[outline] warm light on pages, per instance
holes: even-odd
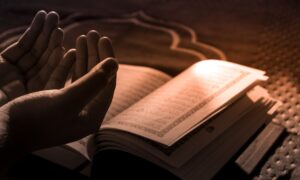
[[[191,68],[193,68],[193,72],[197,75],[202,76],[210,76],[220,72],[221,70],[222,72],[222,67],[221,69],[219,65],[218,67],[218,62],[213,62],[205,61],[200,62],[202,63],[197,63]]]

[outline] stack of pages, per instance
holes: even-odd
[[[91,160],[97,149],[97,153],[106,150],[119,150],[133,154],[153,163],[184,179],[211,179],[222,167],[262,126],[270,121],[274,115],[279,104],[276,100],[272,99],[266,90],[258,85],[259,83],[268,79],[263,71],[220,60],[205,60],[197,63],[173,78],[162,72],[151,68],[128,65],[121,65],[117,77],[117,86],[112,104],[98,133],[61,147],[66,151],[59,150],[62,156],[52,150],[37,151],[38,155],[71,168],[76,164],[74,159],[64,160],[74,152],[78,153],[82,158]]]

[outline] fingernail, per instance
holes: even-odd
[[[112,58],[107,58],[109,59],[104,60],[102,66],[103,69],[106,74],[110,76],[108,77],[111,77],[115,75],[118,69],[118,65],[117,61]]]

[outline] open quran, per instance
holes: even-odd
[[[97,149],[98,153],[104,150],[112,149],[127,152],[151,162],[167,170],[177,176],[184,179],[210,179],[263,125],[269,122],[276,112],[279,102],[271,98],[267,91],[258,84],[268,79],[264,71],[221,60],[205,60],[196,63],[175,77],[170,76],[153,68],[129,65],[120,65],[117,77],[117,85],[112,103],[98,132],[73,143],[36,152],[38,155],[72,169],[82,165],[82,163],[92,159]]]

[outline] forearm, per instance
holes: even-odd
[[[3,174],[7,169],[10,165],[11,164],[9,161],[10,158],[8,156],[9,151],[7,145],[8,128],[8,124],[9,118],[5,113],[1,112],[0,113],[0,174],[3,175]]]
[[[8,130],[9,126],[8,125],[10,120],[8,115],[2,111],[2,108],[0,108],[0,177],[2,177],[8,169],[10,167],[21,157],[23,156],[21,152],[20,154],[20,149],[11,147],[8,142]]]

